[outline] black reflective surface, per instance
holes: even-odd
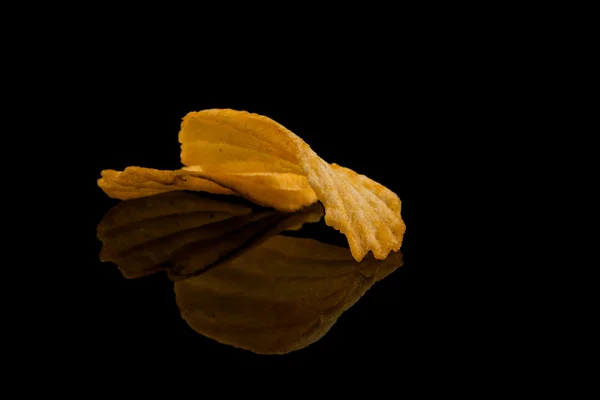
[[[367,292],[375,282],[385,278],[403,264],[401,252],[393,252],[384,260],[376,260],[371,254],[360,262],[355,261],[347,247],[336,246],[304,236],[303,225],[322,222],[324,211],[320,202],[291,214],[231,202],[231,196],[206,196],[202,194],[178,191],[121,202],[105,215],[98,227],[98,237],[104,243],[99,258],[115,263],[125,278],[141,278],[154,273],[165,271],[174,284],[177,305],[183,318],[193,330],[217,341],[261,354],[284,354],[301,349],[317,341],[334,325],[338,318]],[[287,231],[296,232],[295,237],[282,235]]]
[[[417,131],[400,129],[395,114],[400,112],[391,106],[385,111],[365,104],[333,110],[326,103],[320,108],[313,103],[300,107],[275,107],[241,99],[231,101],[225,94],[218,100],[204,101],[200,99],[174,100],[151,95],[145,101],[135,94],[136,105],[124,100],[115,104],[109,116],[95,120],[94,141],[87,146],[95,151],[86,153],[84,192],[72,199],[74,214],[81,224],[73,243],[64,243],[72,254],[70,267],[62,274],[64,282],[64,307],[60,312],[68,319],[62,340],[75,348],[84,348],[99,356],[108,353],[118,358],[137,350],[157,355],[239,363],[248,366],[277,363],[311,362],[348,357],[368,358],[391,357],[398,360],[408,353],[419,353],[425,344],[423,322],[429,317],[423,313],[425,297],[416,261],[416,172],[412,144]],[[105,215],[110,215],[112,208],[126,203],[108,198],[95,184],[101,170],[109,168],[120,170],[130,165],[176,170],[180,166],[177,136],[181,119],[187,112],[214,107],[243,109],[269,116],[298,134],[325,160],[338,163],[366,175],[397,193],[402,201],[402,216],[407,226],[402,248],[403,266],[375,284],[353,305],[347,309],[321,338],[306,347],[282,356],[264,356],[207,338],[223,333],[198,334],[182,316],[177,304],[175,271],[195,274],[210,266],[209,273],[218,271],[219,259],[247,254],[254,244],[264,243],[278,236],[308,238],[326,244],[347,247],[346,238],[322,222],[305,223],[300,231],[277,231],[273,225],[286,219],[272,210],[254,208],[250,203],[240,203],[253,209],[253,216],[264,212],[264,217],[251,222],[256,229],[242,229],[246,222],[243,215],[233,216],[229,222],[215,222],[229,234],[230,241],[220,242],[214,237],[204,241],[203,262],[191,262],[184,249],[177,247],[171,254],[165,239],[154,242],[165,251],[159,262],[148,266],[148,254],[138,242],[127,243],[125,253],[139,261],[130,268],[140,268],[143,276],[130,279],[123,277],[127,264],[107,261],[120,255],[107,253],[107,247],[98,238],[98,227],[106,223]],[[197,227],[184,226],[189,230],[201,233]],[[121,228],[115,227],[112,234],[122,238],[118,233]],[[229,224],[237,221],[239,230]],[[173,226],[175,237],[182,238]]]

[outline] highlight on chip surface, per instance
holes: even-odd
[[[171,190],[196,190],[227,194],[236,194],[260,205],[286,212],[293,212],[321,200],[324,206],[326,223],[346,235],[353,257],[360,262],[370,250],[378,260],[386,258],[390,252],[400,250],[406,227],[401,217],[401,202],[397,195],[382,185],[349,169],[324,161],[297,135],[268,117],[241,111],[226,109],[211,109],[189,113],[183,118],[179,138],[183,168],[177,171],[160,171],[146,174],[142,180],[132,180],[122,176],[127,170],[118,175],[113,171],[103,171],[103,178],[99,184],[109,196],[123,199],[147,196]],[[185,178],[185,183],[169,184],[177,179],[173,175]],[[191,182],[192,177],[199,180]]]

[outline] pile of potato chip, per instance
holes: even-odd
[[[283,126],[267,117],[251,113],[226,109],[211,109],[190,113],[184,117],[179,135],[183,168],[172,172],[138,167],[128,167],[123,171],[103,170],[97,183],[109,197],[125,200],[149,196],[171,191],[186,190],[241,196],[259,205],[285,212],[295,212],[320,200],[325,210],[325,223],[346,235],[353,258],[360,262],[370,250],[376,259],[385,259],[389,253],[400,249],[406,227],[401,217],[401,202],[397,195],[382,185],[347,168],[324,161],[299,137]]]

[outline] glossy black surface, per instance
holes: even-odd
[[[416,258],[416,170],[412,145],[416,135],[425,134],[412,124],[409,129],[402,127],[402,118],[410,109],[401,110],[393,106],[380,107],[366,102],[330,108],[326,101],[310,104],[287,103],[285,99],[275,107],[273,102],[260,104],[248,96],[238,96],[232,101],[225,95],[209,98],[190,96],[175,101],[150,92],[144,100],[132,89],[123,93],[124,99],[116,103],[110,113],[96,120],[96,138],[86,164],[85,201],[87,210],[81,221],[85,225],[80,234],[84,243],[76,251],[82,255],[77,277],[73,277],[73,292],[79,296],[73,318],[78,320],[71,332],[76,340],[96,344],[99,355],[104,349],[117,352],[147,348],[158,354],[170,354],[175,349],[191,357],[200,357],[254,365],[258,363],[289,362],[296,363],[353,355],[357,357],[372,357],[376,354],[398,357],[404,354],[418,352],[423,345],[422,328],[424,301]],[[302,138],[326,161],[341,164],[369,177],[393,190],[402,199],[402,213],[407,229],[401,251],[404,257],[404,265],[382,281],[377,283],[352,307],[341,316],[338,321],[322,339],[304,349],[282,356],[265,356],[223,345],[196,333],[181,318],[175,300],[172,281],[164,274],[155,274],[137,279],[125,279],[113,263],[100,261],[101,242],[96,239],[96,228],[105,213],[120,201],[108,198],[95,184],[102,169],[122,169],[130,165],[174,170],[180,166],[177,136],[181,119],[187,112],[207,108],[234,108],[266,115],[282,124]],[[346,240],[340,233],[322,224],[307,224],[301,234],[325,242],[344,245]],[[128,94],[137,100],[135,106],[125,100]]]

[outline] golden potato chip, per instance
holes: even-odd
[[[219,342],[262,354],[283,354],[303,348],[320,339],[335,323],[342,313],[348,309],[376,282],[384,278],[402,265],[402,253],[392,253],[386,260],[377,260],[368,255],[360,264],[354,260],[348,249],[326,244],[310,239],[274,236],[242,255],[227,261],[198,277],[175,282],[176,301],[183,319],[197,332]]]
[[[239,112],[231,110],[207,110],[199,112],[192,112],[184,117],[179,137],[181,144],[181,162],[187,166],[184,170],[191,172],[196,176],[209,179],[236,192],[255,203],[288,212],[296,211],[317,201],[316,195],[298,164],[294,152],[281,143],[283,137],[279,135],[273,136],[273,125],[260,119],[255,120],[244,117],[254,114],[243,113],[241,120]]]
[[[359,262],[371,250],[377,259],[384,259],[389,253],[400,249],[405,230],[401,215],[401,204],[398,196],[382,185],[349,169],[324,161],[300,138],[283,126],[265,116],[227,109],[214,109],[188,113],[183,119],[179,139],[181,146],[181,160],[185,167],[177,171],[161,171],[130,166],[123,172],[105,170],[97,184],[110,196],[125,199],[137,198],[175,190],[194,190],[222,194],[237,194],[258,204],[286,212],[299,210],[319,200],[324,204],[326,223],[346,235],[354,258]]]
[[[101,173],[102,178],[98,180],[98,186],[102,188],[106,194],[113,198],[124,200],[139,198],[165,192],[183,190],[201,191],[216,194],[222,194],[233,195],[235,193],[229,189],[223,187],[212,181],[193,176],[188,172],[180,170],[176,171],[166,171],[132,166],[134,167],[127,167],[124,171],[104,170]]]
[[[249,170],[249,164],[233,164],[220,165],[221,169],[213,166],[200,166],[196,165],[182,168],[185,171],[199,177],[213,181],[224,187],[230,188],[245,198],[259,205],[275,208],[280,211],[293,212],[316,202],[317,198],[315,192],[309,184],[306,176],[287,172],[241,172]],[[236,170],[240,172],[227,172]]]
[[[292,199],[286,191],[281,197],[276,195],[281,191],[271,192],[266,189],[280,185],[302,191],[305,196],[300,198],[309,201],[313,198],[303,180],[285,180],[284,168],[291,168],[290,164],[298,165],[316,196],[324,204],[326,223],[346,235],[354,258],[359,261],[371,250],[377,259],[384,259],[389,253],[400,249],[405,229],[400,212],[400,199],[388,189],[374,181],[347,168],[329,164],[319,157],[303,140],[281,125],[267,117],[242,111],[213,109],[190,113],[184,117],[179,137],[182,147],[182,163],[190,166],[184,170],[195,172],[200,176],[217,182],[262,205],[270,206],[285,211],[291,211],[307,205],[296,196]],[[222,173],[219,169],[220,165],[204,165],[201,158],[202,148],[207,143],[224,149],[235,148],[236,152],[232,160],[238,161],[239,173],[233,167]],[[247,154],[246,162],[259,164],[266,161],[268,156],[278,160],[271,165],[279,173],[275,175],[258,175],[244,169],[241,154]],[[268,177],[273,180],[257,182],[258,177]],[[222,151],[224,163],[228,162],[226,151]]]
[[[303,172],[297,164],[279,158],[269,154],[251,149],[225,143],[214,143],[201,140],[199,140],[182,144],[181,157],[183,165],[203,165],[209,167],[221,168],[222,164],[234,164],[234,168],[230,168],[227,172],[253,171],[251,172],[291,172],[303,176]]]
[[[134,199],[142,197],[151,196],[168,191],[169,190],[163,189],[127,186],[118,183],[118,177],[122,172],[111,170],[103,170],[101,173],[102,178],[97,181],[98,185],[109,197],[124,200]]]
[[[363,175],[335,164],[329,165],[311,151],[313,155],[308,153],[301,162],[307,173],[308,179],[326,209],[325,222],[341,232],[347,237],[352,254],[358,262],[371,250],[377,259],[385,259],[392,250],[397,252],[400,248],[406,227],[401,217],[401,206],[400,200],[393,192]]]
[[[183,165],[205,164],[196,159],[186,160],[187,148],[197,142],[207,142],[219,144],[224,144],[237,147],[241,149],[252,150],[256,153],[263,153],[279,159],[283,162],[286,161],[293,165],[297,165],[297,157],[292,144],[286,137],[288,130],[269,118],[253,114],[227,109],[210,109],[197,112],[190,112],[183,119],[179,136],[179,141],[182,145],[182,161]]]

